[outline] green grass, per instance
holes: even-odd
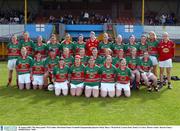
[[[129,98],[122,97],[118,98],[92,98],[88,99],[83,96],[79,97],[65,96],[57,97],[51,92],[36,90],[37,91],[32,90],[28,91],[27,90],[21,91],[16,88],[17,87],[9,88],[5,87],[7,80],[7,70],[5,62],[1,62],[0,65],[0,124],[3,125],[180,125],[180,82],[173,82],[174,90],[169,90],[166,88],[164,88],[159,92],[148,93],[143,87],[140,91],[133,91],[131,97]],[[178,75],[180,72],[180,63],[174,63],[173,74],[171,75]]]

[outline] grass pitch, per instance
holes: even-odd
[[[118,98],[92,98],[88,99],[83,96],[79,97],[65,96],[56,97],[53,92],[44,91],[38,90],[26,90],[22,91],[18,90],[15,86],[6,88],[7,78],[7,71],[6,62],[1,62],[0,65],[0,124],[3,125],[180,125],[180,81],[172,81],[174,89],[170,90],[165,87],[159,92],[148,93],[143,86],[139,91],[133,91],[131,97],[129,98],[122,97]],[[180,63],[174,63],[174,66],[172,75],[179,75],[180,71]],[[15,85],[15,82],[12,83]]]

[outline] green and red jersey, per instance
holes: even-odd
[[[150,55],[158,57],[158,53],[157,49],[158,45],[159,42],[157,40],[149,41],[151,40],[147,41],[148,49],[149,55]]]
[[[74,53],[74,44],[71,40],[70,42],[63,41],[61,44],[61,50],[63,51],[64,48],[68,48],[69,50],[70,55],[73,55]]]
[[[95,64],[99,66],[100,65],[102,65],[102,57],[98,55],[95,59],[94,57],[95,63]],[[88,62],[89,60],[90,56],[89,58],[88,56]]]
[[[119,68],[117,70],[117,83],[123,84],[127,84],[130,83],[131,75],[131,70],[127,67],[126,66],[125,70],[123,70]]]
[[[16,59],[20,56],[21,52],[20,54],[21,47],[21,44],[19,43],[13,44],[11,41],[10,44],[9,42],[7,46],[8,52],[8,60],[15,59]]]
[[[71,66],[74,64],[74,57],[71,55],[70,55],[67,57],[63,55],[64,61],[66,65],[70,67]]]
[[[85,67],[82,63],[79,67],[77,67],[74,65],[72,65],[70,69],[71,79],[71,83],[76,85],[81,83],[84,82],[84,73]]]
[[[77,42],[75,43],[74,44],[75,55],[79,55],[80,48],[81,49],[85,49],[85,42],[81,43],[81,44]]]
[[[144,52],[148,51],[148,46],[149,45],[145,44],[144,45],[139,42],[138,44],[139,46],[138,56],[141,57],[144,55]]]
[[[83,56],[85,57],[81,58],[81,63],[85,65],[87,65],[88,61],[88,56]]]
[[[105,49],[110,48],[108,49],[112,49],[112,43],[110,42],[109,41],[106,45],[104,42],[100,42],[98,46],[99,54],[99,55],[104,56],[105,54]]]
[[[31,56],[32,57],[33,57],[34,49],[34,42],[32,40],[28,40],[26,43],[24,40],[21,40],[20,43],[21,43],[21,47],[25,47],[27,50],[27,55]]]
[[[47,59],[45,61],[45,66],[48,71],[53,72],[54,67],[58,65],[59,61],[59,57],[57,55],[56,57],[52,59],[51,57],[47,57]]]
[[[84,79],[85,83],[84,81],[85,86],[99,86],[100,82],[100,67],[96,65],[92,68],[89,67],[89,65],[85,67],[85,72],[84,70],[85,74],[85,81]]]
[[[67,65],[64,65],[61,69],[59,66],[55,67],[54,67],[53,71],[53,75],[55,82],[64,82],[68,80],[69,68]]]
[[[140,59],[139,65],[140,69],[141,69],[146,72],[149,72],[151,68],[152,66],[153,68],[153,66],[152,62],[150,58],[146,61],[145,61],[143,57],[142,59]]]
[[[127,56],[131,56],[131,50],[132,48],[136,48],[138,53],[139,49],[139,45],[135,43],[133,44],[128,43],[128,44],[125,45],[125,55]]]
[[[55,50],[57,56],[60,56],[61,51],[60,53],[61,45],[59,43],[55,43],[55,44],[50,43],[48,44],[47,45],[48,55],[51,49],[53,49]]]
[[[139,65],[139,61],[140,61],[139,57],[137,57],[133,58],[129,56],[127,57],[126,58],[127,64],[130,69],[133,70],[137,69],[137,68]]]
[[[110,68],[107,68],[105,64],[100,67],[101,77],[101,82],[104,83],[115,83],[116,73],[116,67],[115,66],[111,64]]]
[[[112,64],[117,68],[118,68],[120,63],[123,58],[115,57],[113,57],[112,60]]]
[[[121,49],[124,51],[125,51],[125,44],[124,43],[120,44],[114,43],[112,47],[113,51],[113,56],[118,56],[120,48]]]
[[[47,56],[47,45],[44,43],[41,44],[43,45],[37,45],[39,44],[35,43],[34,48],[34,55],[37,55],[35,54],[40,53],[42,57],[42,58],[46,58]]]
[[[33,64],[33,59],[31,57],[27,56],[24,60],[22,57],[18,57],[17,61],[16,62],[16,68],[18,75],[30,73],[31,72],[31,68]]]
[[[36,59],[33,63],[32,68],[32,73],[33,75],[37,75],[41,76],[44,75],[45,71],[45,62],[41,60],[42,61],[36,61]]]

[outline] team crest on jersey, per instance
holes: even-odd
[[[125,76],[121,76],[120,79],[121,81],[125,81],[126,79],[126,77]]]
[[[41,67],[36,67],[36,71],[40,71],[41,69]]]
[[[24,64],[22,64],[22,68],[25,69],[26,67],[26,65]]]
[[[164,53],[168,53],[169,51],[169,49],[168,48],[164,48],[163,51]]]
[[[12,53],[16,53],[18,51],[16,49],[12,49]]]
[[[64,79],[65,77],[65,75],[64,74],[60,74],[60,78]]]
[[[94,73],[90,73],[89,76],[90,78],[94,78],[95,76],[95,74]]]
[[[111,74],[106,74],[107,79],[108,78],[111,78]]]
[[[149,50],[152,51],[152,47],[149,47]]]
[[[76,77],[80,77],[81,76],[81,72],[76,72],[75,75]]]

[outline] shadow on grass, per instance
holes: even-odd
[[[150,100],[154,100],[159,99],[164,92],[168,90],[166,89],[164,89],[159,92],[154,92],[148,93],[143,87],[141,90],[137,91],[133,90],[132,92],[132,96],[130,98],[126,98],[123,96],[119,98],[104,98],[98,97],[100,98],[87,98],[83,95],[79,97],[73,97],[69,95],[67,96],[60,96],[58,97],[54,95],[54,92],[52,92],[41,90],[22,90],[22,91],[15,87],[16,86],[10,87],[0,86],[0,98],[11,98],[20,100],[23,99],[27,99],[31,101],[27,101],[31,104],[37,104],[41,102],[46,102],[44,103],[48,106],[55,103],[60,103],[64,106],[68,106],[72,104],[77,103],[81,105],[83,108],[83,106],[87,106],[91,104],[98,104],[102,107],[108,106],[110,104],[115,104],[118,102],[125,102],[137,100],[141,103],[146,102]]]

